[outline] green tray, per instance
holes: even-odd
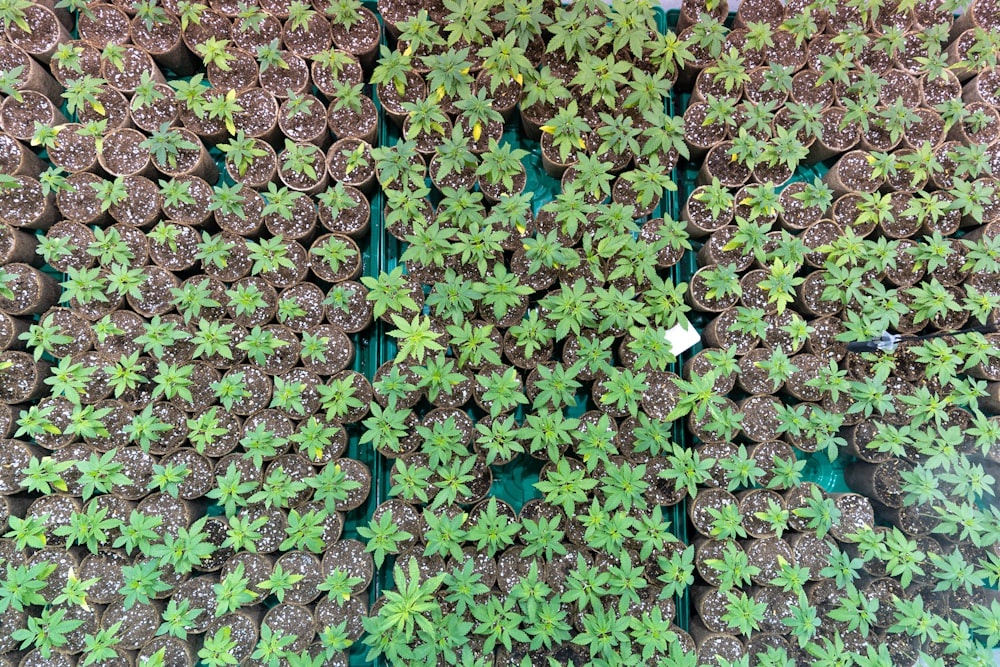
[[[518,511],[526,501],[542,495],[533,487],[543,462],[523,454],[508,465],[492,467],[494,479],[490,494],[509,503]],[[533,208],[535,212],[560,193],[560,182],[547,174],[543,168],[538,141],[527,140],[520,128],[519,118],[506,124],[503,141],[529,152],[523,161],[527,175],[526,191],[534,192]],[[373,204],[372,238],[377,237],[380,249],[380,270],[388,272],[397,266],[405,245],[386,231],[381,209],[376,223]],[[673,533],[686,543],[688,535],[686,505],[685,501],[665,509],[665,516],[670,519]],[[668,192],[648,219],[666,216],[677,218],[679,214],[679,205],[676,193]],[[379,145],[392,146],[400,139],[399,128],[384,118],[379,104],[380,114]],[[378,339],[380,364],[392,360],[397,352],[395,340],[382,334]],[[676,624],[686,630],[688,626],[690,602],[686,593],[675,600],[677,608]],[[374,595],[392,586],[391,566],[387,565],[377,574]],[[379,503],[388,498],[391,464],[383,461],[381,471]],[[590,403],[590,396],[582,392],[578,397],[578,406],[567,411],[571,415],[585,411]],[[668,14],[659,8],[654,8],[658,28],[663,33],[668,25]],[[683,425],[677,423],[674,436],[680,444],[685,442]],[[672,371],[679,374],[682,359],[671,366]],[[669,98],[665,100],[665,110],[669,113],[674,102]],[[670,274],[677,281],[682,274],[675,269]]]

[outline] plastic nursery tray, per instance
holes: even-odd
[[[492,467],[494,479],[489,495],[509,503],[518,511],[529,499],[542,497],[534,486],[543,462],[523,454],[507,465]],[[522,162],[528,175],[525,190],[534,193],[532,205],[534,213],[560,193],[560,182],[547,174],[543,168],[538,142],[527,139],[522,132],[519,118],[507,123],[502,141],[529,152]],[[379,248],[379,270],[389,272],[398,265],[405,245],[386,231],[382,205],[377,208],[373,200],[372,238]],[[686,502],[682,500],[679,504],[665,509],[665,517],[670,520],[672,532],[686,544],[688,536]],[[377,504],[388,500],[391,483],[391,463],[380,459],[375,465],[380,477],[373,484],[373,494],[377,494]],[[379,114],[379,145],[392,146],[401,138],[399,128],[387,120],[376,98]],[[383,330],[377,333],[378,359],[380,364],[394,359],[397,351],[396,341]],[[676,193],[668,192],[648,219],[666,216],[678,218],[680,207]],[[376,576],[373,595],[393,586],[392,561],[390,557]],[[676,624],[687,631],[690,608],[690,597],[686,594],[675,599],[677,611]],[[566,411],[571,417],[581,414],[591,405],[589,393],[581,392],[577,397],[577,406]],[[668,14],[659,8],[654,8],[658,29],[665,33],[669,23]],[[674,436],[676,443],[686,443],[683,424],[676,424]],[[688,272],[675,267],[670,273],[675,282]],[[680,374],[682,358],[669,367],[672,372]],[[671,112],[673,103],[669,97],[665,102],[665,110]],[[383,32],[383,44],[387,40]]]

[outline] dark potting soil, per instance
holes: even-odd
[[[840,521],[835,523],[831,528],[831,532],[839,541],[854,542],[848,536],[857,533],[866,527],[872,527],[874,523],[874,517],[872,508],[868,499],[856,494],[844,494],[836,499],[836,504],[841,513]]]
[[[332,24],[332,35],[334,43],[337,47],[356,55],[363,55],[372,50],[378,43],[380,36],[380,26],[372,13],[366,10],[359,10],[359,21],[347,29],[342,24]]]
[[[339,541],[328,549],[324,554],[322,562],[322,573],[326,576],[337,570],[342,571],[350,577],[359,577],[362,581],[356,584],[352,592],[360,594],[370,583],[374,575],[374,564],[371,554],[366,552],[362,543],[351,539]],[[402,529],[412,533],[411,528],[416,530],[421,526],[419,515],[407,517],[399,508],[406,503],[401,503],[393,506],[393,522]]]
[[[723,664],[719,659],[724,659],[729,664],[740,659],[744,654],[744,647],[741,641],[735,636],[726,634],[710,635],[698,645],[698,664],[713,667],[718,667]]]
[[[743,551],[739,543],[733,540],[719,540],[710,539],[700,542],[695,553],[695,563],[699,576],[712,586],[718,586],[721,582],[719,576],[721,572],[708,563],[709,561],[724,560],[727,551],[734,547],[739,551]]]
[[[720,512],[724,506],[738,504],[735,496],[721,489],[709,489],[701,490],[689,507],[689,514],[696,530],[703,535],[710,536],[711,527],[714,519],[708,510],[713,509]]]
[[[807,568],[810,580],[816,581],[822,578],[821,571],[827,567],[832,549],[829,542],[817,538],[814,534],[802,533],[789,539],[793,549],[794,561],[797,565]]]

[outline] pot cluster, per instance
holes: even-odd
[[[693,654],[694,641],[675,624],[675,596],[683,595],[693,571],[693,551],[673,534],[672,510],[688,492],[681,470],[688,453],[672,439],[680,390],[666,330],[684,319],[683,286],[675,284],[671,271],[687,247],[687,233],[663,212],[673,166],[684,151],[679,124],[666,113],[667,94],[677,71],[670,40],[648,8],[584,2],[561,8],[550,2],[507,3],[499,14],[475,4],[415,5],[379,3],[393,47],[383,50],[371,77],[390,123],[387,142],[371,151],[376,178],[385,194],[386,261],[378,278],[363,281],[392,344],[372,383],[375,400],[363,439],[392,461],[389,495],[362,533],[378,565],[392,563],[393,583],[376,601],[366,624],[370,654],[403,665],[421,659],[449,664],[642,663]],[[586,25],[585,38],[568,36]]]
[[[359,278],[376,265],[368,247],[373,188],[350,169],[337,171],[343,147],[373,141],[379,115],[364,82],[382,35],[378,18],[359,3],[147,3],[12,3],[2,10],[0,134],[0,471],[0,520],[3,524],[0,665],[346,665],[348,647],[362,635],[375,563],[350,530],[366,514],[372,483],[371,460],[356,445],[372,399],[371,306]]]
[[[742,3],[729,27],[724,7],[685,2],[678,27],[689,52],[677,88],[685,91],[684,132],[693,160],[680,166],[694,176],[681,214],[699,262],[686,297],[704,328],[704,348],[685,362],[683,382],[697,403],[688,423],[704,468],[703,487],[688,508],[698,537],[695,641],[716,642],[727,661],[774,651],[831,664],[848,654],[856,664],[909,664],[959,653],[987,661],[995,638],[982,624],[993,615],[984,587],[996,556],[995,519],[979,504],[992,496],[996,464],[996,319],[1000,290],[996,245],[1000,120],[997,93],[995,2],[973,2],[957,19],[950,4],[862,7],[841,3],[781,3],[764,0]],[[802,478],[808,459],[844,464],[846,483],[855,493],[829,493]],[[899,344],[878,344],[884,334],[903,335]],[[960,639],[948,631],[955,626],[971,628]],[[781,461],[777,480],[764,466]]]

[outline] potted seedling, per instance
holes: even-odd
[[[492,201],[497,202],[506,197],[519,194],[524,189],[526,182],[526,173],[521,161],[527,155],[527,151],[520,149],[512,149],[507,143],[500,147],[495,140],[491,140],[489,150],[481,156],[481,162],[476,172],[485,197]]]

